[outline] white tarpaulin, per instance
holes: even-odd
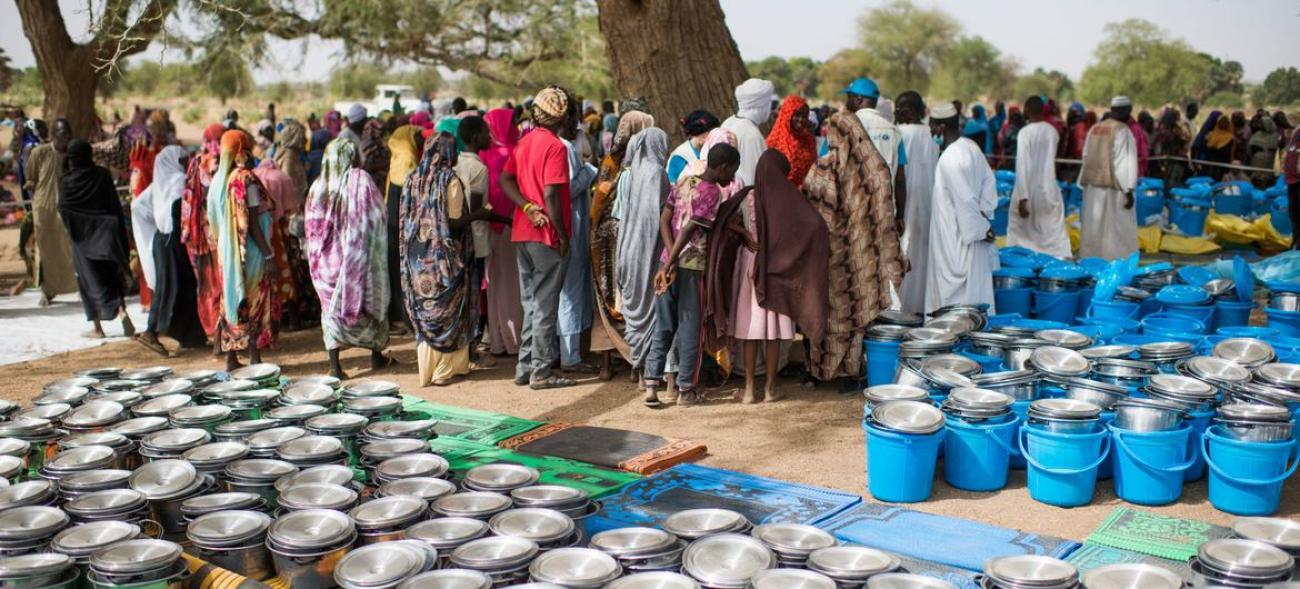
[[[100,346],[107,342],[125,341],[120,321],[103,322],[106,339],[91,339],[81,336],[92,329],[92,324],[86,320],[82,305],[77,295],[61,295],[48,307],[39,307],[40,290],[33,288],[17,296],[0,297],[0,335],[0,366],[32,360],[76,350]],[[138,296],[128,299],[128,311],[138,332],[146,326],[146,315],[139,304]]]

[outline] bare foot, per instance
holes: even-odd
[[[747,383],[740,400],[741,403],[746,404],[755,404],[757,401],[756,395],[751,383]]]
[[[104,339],[105,335],[102,329],[92,329],[92,330],[85,332],[81,334],[83,338],[90,339]]]
[[[16,296],[20,294],[25,291],[28,285],[28,281],[25,279],[21,279],[10,289],[9,296]]]
[[[781,400],[785,397],[783,393],[779,393],[774,385],[770,385],[765,388],[765,395],[764,402],[776,402]]]
[[[341,370],[343,369],[331,369],[328,375],[343,381],[347,380],[351,377]]]
[[[38,303],[39,307],[47,307],[52,303],[51,297],[43,293]]]

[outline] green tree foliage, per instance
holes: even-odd
[[[212,55],[199,64],[200,71],[204,74],[206,88],[214,96],[220,99],[223,105],[229,99],[252,89],[254,84],[251,72],[246,62],[238,56],[230,52],[221,52]]]
[[[932,74],[955,43],[962,29],[957,21],[941,10],[919,8],[909,0],[894,0],[885,6],[870,10],[859,19],[859,32],[862,47],[876,60],[876,70],[859,74],[873,76],[887,95],[896,95],[907,90],[915,90],[924,94],[928,91]]]
[[[1281,106],[1300,104],[1300,71],[1295,67],[1277,68],[1269,73],[1257,90],[1254,95],[1254,102],[1264,105]]]
[[[1000,98],[1015,78],[1012,66],[1004,59],[997,48],[979,36],[964,37],[950,48],[934,72],[929,94],[962,101],[969,103],[981,97]]]
[[[1245,101],[1242,95],[1238,93],[1224,91],[1213,94],[1203,99],[1203,103],[1206,108],[1228,108],[1239,109],[1245,107]]]
[[[1243,93],[1242,78],[1244,74],[1243,66],[1239,62],[1231,60],[1224,61],[1214,56],[1204,53],[1198,53],[1202,60],[1209,64],[1207,79],[1204,84],[1199,90],[1199,98],[1217,93],[1231,93],[1239,95]]]
[[[817,96],[826,101],[842,100],[841,90],[856,78],[878,70],[876,66],[877,62],[867,51],[860,49],[847,49],[837,52],[818,69],[818,77],[819,81],[816,90]]]
[[[11,64],[11,60],[3,48],[0,48],[0,92],[6,91],[13,83],[19,72],[13,68]]]
[[[1059,101],[1072,99],[1075,93],[1074,84],[1066,74],[1057,70],[1048,71],[1037,67],[1032,73],[1017,78],[1012,86],[1012,93],[1011,100],[1018,102],[1025,100],[1028,96],[1041,95],[1055,98]]]
[[[784,58],[775,56],[771,56],[762,60],[747,62],[746,66],[751,76],[769,80],[774,84],[777,94],[782,96],[791,94],[808,95],[816,90],[819,82],[819,70],[823,64],[809,58],[803,57]]]
[[[1094,51],[1094,62],[1085,69],[1079,84],[1082,98],[1090,103],[1104,103],[1113,95],[1128,95],[1138,104],[1155,105],[1206,95],[1213,63],[1180,39],[1173,38],[1155,24],[1139,19],[1129,19],[1105,26],[1106,36]]]
[[[328,84],[329,93],[337,99],[341,100],[369,98],[374,94],[376,84],[393,83],[384,66],[369,62],[354,62],[336,68],[332,71]]]

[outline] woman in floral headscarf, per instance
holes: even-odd
[[[804,178],[816,160],[816,142],[811,130],[812,125],[809,115],[809,106],[803,97],[791,95],[783,100],[775,122],[767,138],[767,145],[785,155],[790,165],[789,180],[797,186],[801,185]]]
[[[275,255],[271,244],[272,224],[271,200],[251,169],[254,140],[241,130],[229,130],[221,135],[219,164],[207,194],[207,220],[215,239],[215,254],[220,273],[221,305],[217,326],[220,339],[220,350],[226,354],[226,368],[230,370],[239,367],[238,352],[248,350],[251,363],[261,363],[261,350],[273,345],[276,333],[273,322],[276,301],[274,297]]]
[[[187,168],[181,211],[181,241],[185,246],[195,275],[197,292],[198,319],[206,336],[213,344],[214,352],[219,353],[221,349],[217,328],[221,305],[221,276],[215,250],[215,236],[209,225],[207,211],[207,195],[214,176],[218,169],[221,137],[225,130],[221,123],[213,123],[206,128],[203,134],[203,142],[197,155],[191,159]]]

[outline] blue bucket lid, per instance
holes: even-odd
[[[1242,302],[1252,301],[1255,284],[1255,280],[1248,263],[1240,256],[1235,256],[1233,261],[1234,275],[1234,282],[1236,289],[1238,300]]]
[[[1167,304],[1192,305],[1202,304],[1208,301],[1210,297],[1209,293],[1199,286],[1185,285],[1172,285],[1162,288],[1156,295],[1156,299],[1162,303]]]
[[[1170,262],[1158,262],[1149,265],[1136,268],[1136,271],[1132,274],[1135,276],[1140,276],[1163,272],[1171,271],[1175,268]]]
[[[1177,271],[1178,275],[1183,282],[1191,286],[1201,287],[1206,283],[1216,278],[1214,273],[1200,266],[1184,266]]]
[[[1033,278],[1037,277],[1035,273],[1031,268],[1009,266],[1000,268],[997,270],[993,271],[993,276],[998,277]]]
[[[1040,274],[1041,278],[1060,280],[1081,280],[1088,277],[1088,273],[1081,267],[1075,264],[1058,264],[1047,267]]]
[[[1292,282],[1272,281],[1266,283],[1267,288],[1272,292],[1297,293],[1300,293],[1300,283]]]
[[[1196,176],[1187,179],[1185,183],[1189,185],[1208,184],[1213,184],[1213,178],[1205,176]]]

